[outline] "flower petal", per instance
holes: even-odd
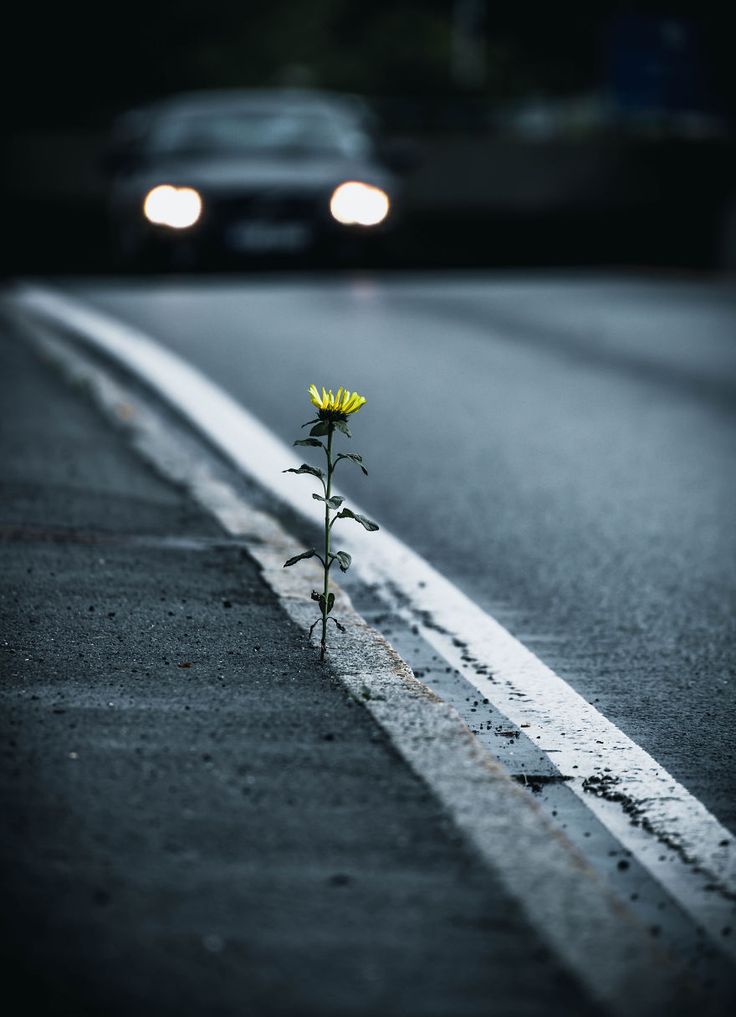
[[[356,412],[366,401],[365,397],[361,396],[358,393],[340,386],[335,394],[332,389],[327,390],[322,386],[321,393],[313,383],[308,389],[311,402],[320,410],[346,415]]]

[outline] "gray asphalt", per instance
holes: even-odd
[[[252,1015],[398,1017],[591,1015],[597,1011],[542,944],[498,882],[460,838],[421,780],[402,762],[367,713],[322,666],[269,592],[249,556],[178,490],[154,475],[87,401],[84,390],[69,389],[22,344],[0,335],[1,474],[0,479],[0,747],[0,873],[4,1013],[58,1015]]]
[[[355,425],[354,449],[364,452],[372,474],[342,478],[346,491],[494,615],[669,770],[736,832],[734,632],[735,547],[736,291],[731,285],[681,278],[437,275],[411,277],[192,279],[147,280],[133,283],[68,283],[68,289],[152,333],[221,384],[286,441],[296,436],[308,413],[305,391],[309,383],[356,388],[369,398]]]

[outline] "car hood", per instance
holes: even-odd
[[[373,163],[330,159],[264,159],[240,158],[216,159],[210,158],[163,160],[148,165],[126,180],[124,187],[142,191],[161,183],[169,183],[175,186],[190,186],[210,195],[224,195],[261,190],[287,190],[291,192],[315,193],[335,186],[345,180],[356,179],[384,187],[391,184],[390,174],[383,168]]]

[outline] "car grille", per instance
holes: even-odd
[[[261,193],[216,199],[210,203],[210,207],[220,220],[224,222],[255,220],[267,220],[271,222],[300,221],[312,219],[321,212],[323,200],[315,196],[268,194]]]

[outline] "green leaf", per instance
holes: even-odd
[[[368,531],[376,531],[380,528],[376,523],[364,516],[353,512],[350,508],[345,508],[340,512],[339,512],[336,518],[351,518],[358,522]]]
[[[310,558],[316,554],[316,550],[313,548],[301,553],[300,554],[289,559],[285,562],[283,567],[287,567],[292,566],[301,560]]]
[[[322,442],[315,438],[308,438],[301,440],[297,440],[293,442],[294,446],[325,447]]]
[[[320,418],[318,417],[304,423],[301,427],[302,428],[312,425],[318,422],[319,422]]]
[[[284,473],[307,474],[315,476],[321,480],[324,480],[324,475],[321,469],[316,467],[311,466],[308,464],[302,464],[298,469],[292,468],[282,471]]]
[[[341,420],[334,420],[334,427],[339,430],[349,438],[351,437],[351,433],[348,427],[346,422]]]
[[[316,493],[312,494],[313,499],[323,502],[333,509],[338,509],[344,500],[341,496],[333,496],[328,499]]]
[[[311,429],[309,433],[312,436],[323,436],[329,434],[329,422],[320,419]]]
[[[335,464],[342,459],[348,460],[358,465],[362,471],[364,475],[368,476],[368,472],[363,464],[363,460],[361,455],[354,453],[339,453],[335,459]]]
[[[346,628],[333,617],[329,620],[333,621],[340,632],[344,633],[347,631]]]
[[[346,572],[350,566],[352,559],[350,554],[344,551],[339,551],[329,556],[334,560],[337,560],[341,571]]]
[[[311,599],[314,601],[319,603],[321,612],[324,614],[329,614],[335,602],[335,596],[333,592],[329,592],[327,599],[327,608],[326,612],[324,611],[325,599],[324,594],[317,591],[313,590],[311,594]]]

